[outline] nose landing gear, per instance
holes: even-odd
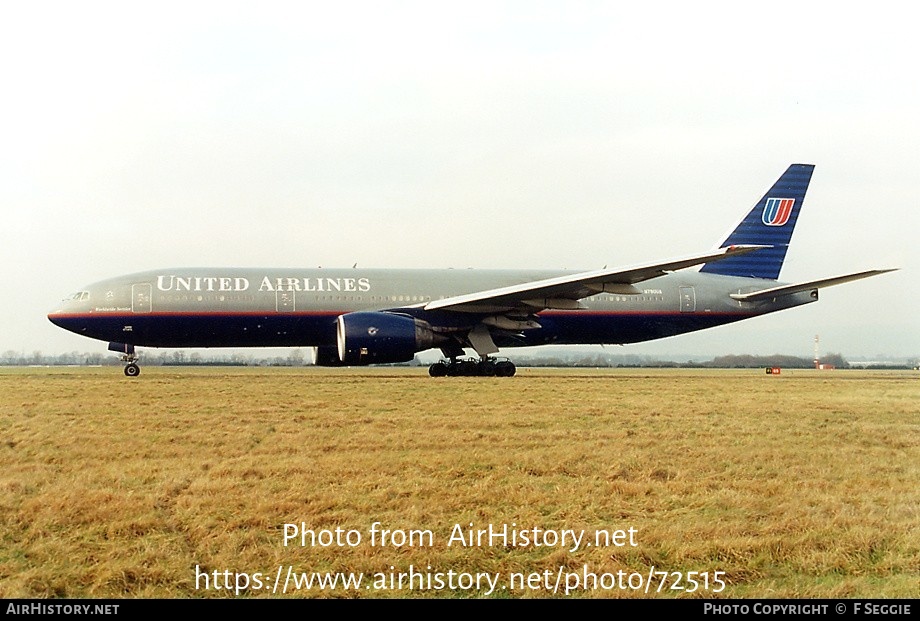
[[[129,377],[137,377],[140,373],[140,368],[137,363],[138,357],[135,351],[134,345],[120,343],[110,342],[108,346],[109,351],[120,353],[120,360],[126,363],[124,370],[124,374]]]

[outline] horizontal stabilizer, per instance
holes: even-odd
[[[744,301],[756,301],[766,299],[772,299],[781,296],[845,283],[894,271],[898,268],[893,269],[871,270],[842,276],[795,284],[785,285],[743,294],[730,294],[733,299]]]

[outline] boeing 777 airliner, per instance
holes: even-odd
[[[654,263],[589,271],[320,269],[180,268],[137,273],[95,283],[66,298],[48,317],[55,324],[74,333],[109,342],[109,349],[121,353],[127,376],[139,375],[135,347],[242,347],[313,346],[315,364],[330,366],[404,362],[427,349],[439,348],[445,358],[429,367],[431,376],[475,375],[512,376],[516,368],[510,360],[494,357],[500,348],[552,344],[625,344],[661,338],[729,323],[817,301],[818,289],[891,271],[873,270],[795,284],[784,284],[777,281],[813,170],[813,165],[792,164],[714,251]],[[464,349],[473,349],[478,357],[463,359]]]

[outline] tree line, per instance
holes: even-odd
[[[718,356],[708,360],[676,361],[638,355],[577,352],[570,353],[535,354],[515,353],[515,360],[520,366],[545,367],[616,368],[757,368],[764,367],[799,368],[814,368],[814,361],[809,358],[778,354],[762,356],[744,354]],[[171,350],[142,350],[138,352],[140,364],[151,366],[278,366],[297,367],[311,365],[311,358],[301,349],[292,349],[281,355],[274,356],[233,351],[228,352]],[[117,366],[123,364],[115,354],[102,352],[71,352],[47,355],[38,350],[29,353],[6,350],[0,357],[0,366]],[[850,364],[840,353],[830,353],[822,356],[821,363],[840,369],[850,368]],[[416,359],[400,366],[425,366],[429,363]]]

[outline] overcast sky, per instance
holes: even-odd
[[[872,268],[901,267],[899,272],[824,290],[818,304],[707,331],[620,349],[624,353],[785,353],[810,356],[815,333],[826,350],[853,356],[920,356],[920,197],[920,89],[916,61],[920,54],[914,15],[905,3],[876,2],[869,6],[822,2],[360,2],[15,2],[0,7],[0,253],[2,280],[0,351],[104,351],[105,345],[53,327],[45,315],[59,299],[93,281],[128,272],[177,266],[364,267],[593,268],[667,258],[710,249],[792,162],[817,165],[781,280],[813,279]]]

